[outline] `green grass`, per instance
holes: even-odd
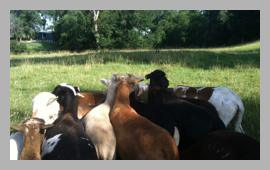
[[[127,73],[144,76],[156,69],[161,69],[166,73],[170,83],[170,87],[174,87],[180,84],[190,86],[199,86],[226,87],[237,93],[244,103],[245,111],[242,123],[243,128],[248,135],[260,140],[260,40],[252,43],[236,46],[223,48],[201,49],[182,49],[160,50],[159,54],[152,50],[116,50],[114,51],[104,50],[100,52],[90,51],[85,51],[81,53],[73,53],[66,51],[61,51],[53,49],[45,54],[38,52],[34,52],[30,55],[26,54],[14,55],[10,55],[10,125],[21,123],[32,115],[32,105],[31,100],[39,93],[45,91],[50,92],[60,83],[66,82],[75,86],[79,86],[82,92],[96,92],[105,91],[107,87],[100,83],[100,78],[111,78],[114,72],[120,74]],[[229,130],[233,130],[233,126],[229,126]],[[149,79],[144,81],[149,83]],[[15,132],[11,130],[10,133]]]
[[[27,55],[37,53],[44,54],[49,53],[55,51],[59,51],[61,49],[58,43],[52,42],[54,43],[45,42],[39,43],[41,42],[25,42],[26,46],[27,44],[28,50],[26,53],[29,54]]]

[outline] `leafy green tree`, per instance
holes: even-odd
[[[22,36],[24,33],[23,26],[23,22],[19,19],[21,18],[16,17],[16,15],[12,13],[10,15],[10,34],[15,37],[16,41],[17,39],[17,38]]]
[[[165,33],[166,39],[164,39],[162,43],[164,47],[181,47],[185,46],[185,44],[188,38],[187,35],[187,31],[190,20],[189,18],[188,11],[178,11],[180,12],[174,11],[168,16],[167,21],[165,24]]]
[[[214,10],[206,10],[208,11],[203,11],[203,15],[204,29],[203,40],[204,38],[204,45],[208,47],[211,46],[218,46],[226,44],[228,35],[227,24],[227,13],[226,11]]]
[[[204,44],[204,40],[203,36],[204,32],[204,25],[202,11],[200,10],[193,10],[189,11],[189,19],[190,21],[187,30],[187,37],[188,37],[186,42],[186,46],[191,47],[202,47]]]
[[[10,12],[18,17],[23,23],[24,35],[29,38],[36,37],[41,28],[44,22],[41,18],[38,10],[11,10]]]
[[[162,24],[163,23],[159,21],[164,18],[160,17],[163,15],[162,11],[132,10],[123,10],[119,11],[101,11],[99,20],[98,21],[99,26],[100,42],[101,46],[105,48],[151,48],[160,43],[164,34],[163,30],[161,28]]]
[[[161,48],[192,47],[207,47],[222,46],[255,40],[260,38],[260,11],[238,11],[216,10],[186,10],[182,11],[164,10],[100,10],[96,15],[98,14],[98,19],[94,20],[95,14],[88,11],[70,11],[56,10],[54,11],[41,11],[41,15],[53,18],[54,26],[53,39],[59,42],[64,49],[74,50],[78,50],[101,47],[102,48],[132,48],[136,49],[141,48]],[[20,10],[13,12],[20,16]]]
[[[67,12],[67,14],[60,18],[59,21],[55,22],[55,31],[53,35],[52,36],[54,40],[58,41],[62,48],[66,50],[76,51],[80,51],[85,50],[90,48],[88,47],[96,48],[95,39],[92,28],[92,19],[90,15],[89,11],[86,11],[72,10]]]

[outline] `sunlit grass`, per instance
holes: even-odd
[[[169,50],[161,49],[159,54],[152,50],[104,50],[99,52],[93,51],[85,51],[81,53],[72,53],[68,51],[55,51],[48,54],[35,53],[30,55],[24,54],[10,56],[10,125],[22,123],[24,119],[30,117],[32,113],[32,105],[31,100],[39,93],[45,91],[50,92],[60,83],[66,82],[75,86],[79,86],[82,92],[96,92],[105,91],[107,87],[100,83],[100,78],[111,78],[114,72],[119,74],[128,73],[144,76],[156,69],[162,70],[166,73],[170,83],[169,87],[174,87],[178,85],[197,86],[226,87],[237,93],[244,103],[245,110],[242,125],[247,134],[259,140],[260,140],[260,41],[244,45],[240,47],[221,48],[213,49],[202,49],[198,50],[187,49]],[[233,130],[233,126],[229,126],[229,129]],[[144,81],[149,83],[149,79]]]

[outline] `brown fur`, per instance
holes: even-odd
[[[23,125],[15,125],[11,126],[11,128],[22,132],[23,134],[24,141],[23,148],[20,158],[20,160],[41,160],[40,151],[40,147],[44,139],[44,129],[49,128],[53,126],[52,124],[48,125],[45,125],[45,121],[43,119],[37,118],[32,118],[25,120],[23,123]],[[35,120],[36,121],[31,121],[31,119]]]
[[[128,80],[122,80],[119,84],[115,101],[114,106],[110,115],[110,119],[115,131],[117,143],[117,150],[119,155],[122,159],[137,160],[158,160],[167,159],[172,160],[179,159],[179,155],[177,147],[173,139],[167,131],[151,122],[147,119],[137,114],[136,111],[131,108],[129,104],[129,95],[132,90],[129,84]]]
[[[208,101],[210,98],[212,94],[213,90],[213,88],[211,87],[208,88],[208,87],[202,90],[197,93],[196,89],[194,88],[199,88],[201,87],[197,87],[193,88],[189,88],[184,95],[184,91],[183,93],[182,89],[178,89],[174,92],[173,93],[173,88],[168,88],[168,91],[173,95],[178,97],[178,98],[186,101],[196,105],[209,108],[216,112],[217,115],[219,115],[215,107],[209,102]],[[186,98],[180,96],[185,95],[186,95]],[[196,96],[199,99],[195,99]]]
[[[104,93],[79,93],[85,97],[77,96],[78,106],[78,110],[77,115],[79,119],[80,119],[85,116],[88,112],[92,110],[92,109],[100,104],[105,102],[106,97]],[[60,111],[63,111],[64,109],[64,107],[60,105]]]
[[[78,106],[78,111],[77,115],[79,119],[81,119],[89,112],[97,106],[100,104],[96,104],[98,105],[90,105]]]
[[[183,93],[182,89],[178,88],[174,93],[177,97],[181,97],[182,95],[186,95],[186,98],[193,98],[198,97],[196,98],[204,100],[208,101],[211,97],[214,90],[213,88],[215,87],[206,87],[203,89],[197,92],[197,89],[195,88],[202,88],[200,87],[193,87],[185,86],[190,88],[184,92]],[[172,88],[168,88],[171,90],[172,90]]]
[[[104,93],[79,93],[85,97],[77,96],[78,106],[91,105],[93,105],[103,103],[105,102],[106,96]]]
[[[81,119],[89,112],[94,108],[100,104],[95,104],[97,105],[90,105],[78,106],[77,115],[78,118]],[[61,111],[65,108],[62,106],[59,107],[63,109]]]

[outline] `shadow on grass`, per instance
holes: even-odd
[[[258,99],[251,97],[249,98],[244,98],[242,99],[244,106],[245,109],[242,121],[242,126],[247,135],[251,136],[260,141],[260,101],[258,96]]]
[[[158,53],[151,51],[122,52],[105,52],[74,55],[58,56],[29,58],[21,59],[10,59],[10,67],[14,67],[19,66],[24,63],[28,62],[32,64],[46,64],[69,65],[83,65],[87,63],[90,64],[101,64],[112,63],[135,64],[172,64],[170,65],[178,64],[181,66],[192,68],[210,69],[214,66],[217,66],[221,68],[233,68],[239,65],[244,65],[248,67],[260,68],[260,50],[244,51],[233,51],[223,52],[201,51],[186,51],[188,50],[176,51],[165,50]]]

